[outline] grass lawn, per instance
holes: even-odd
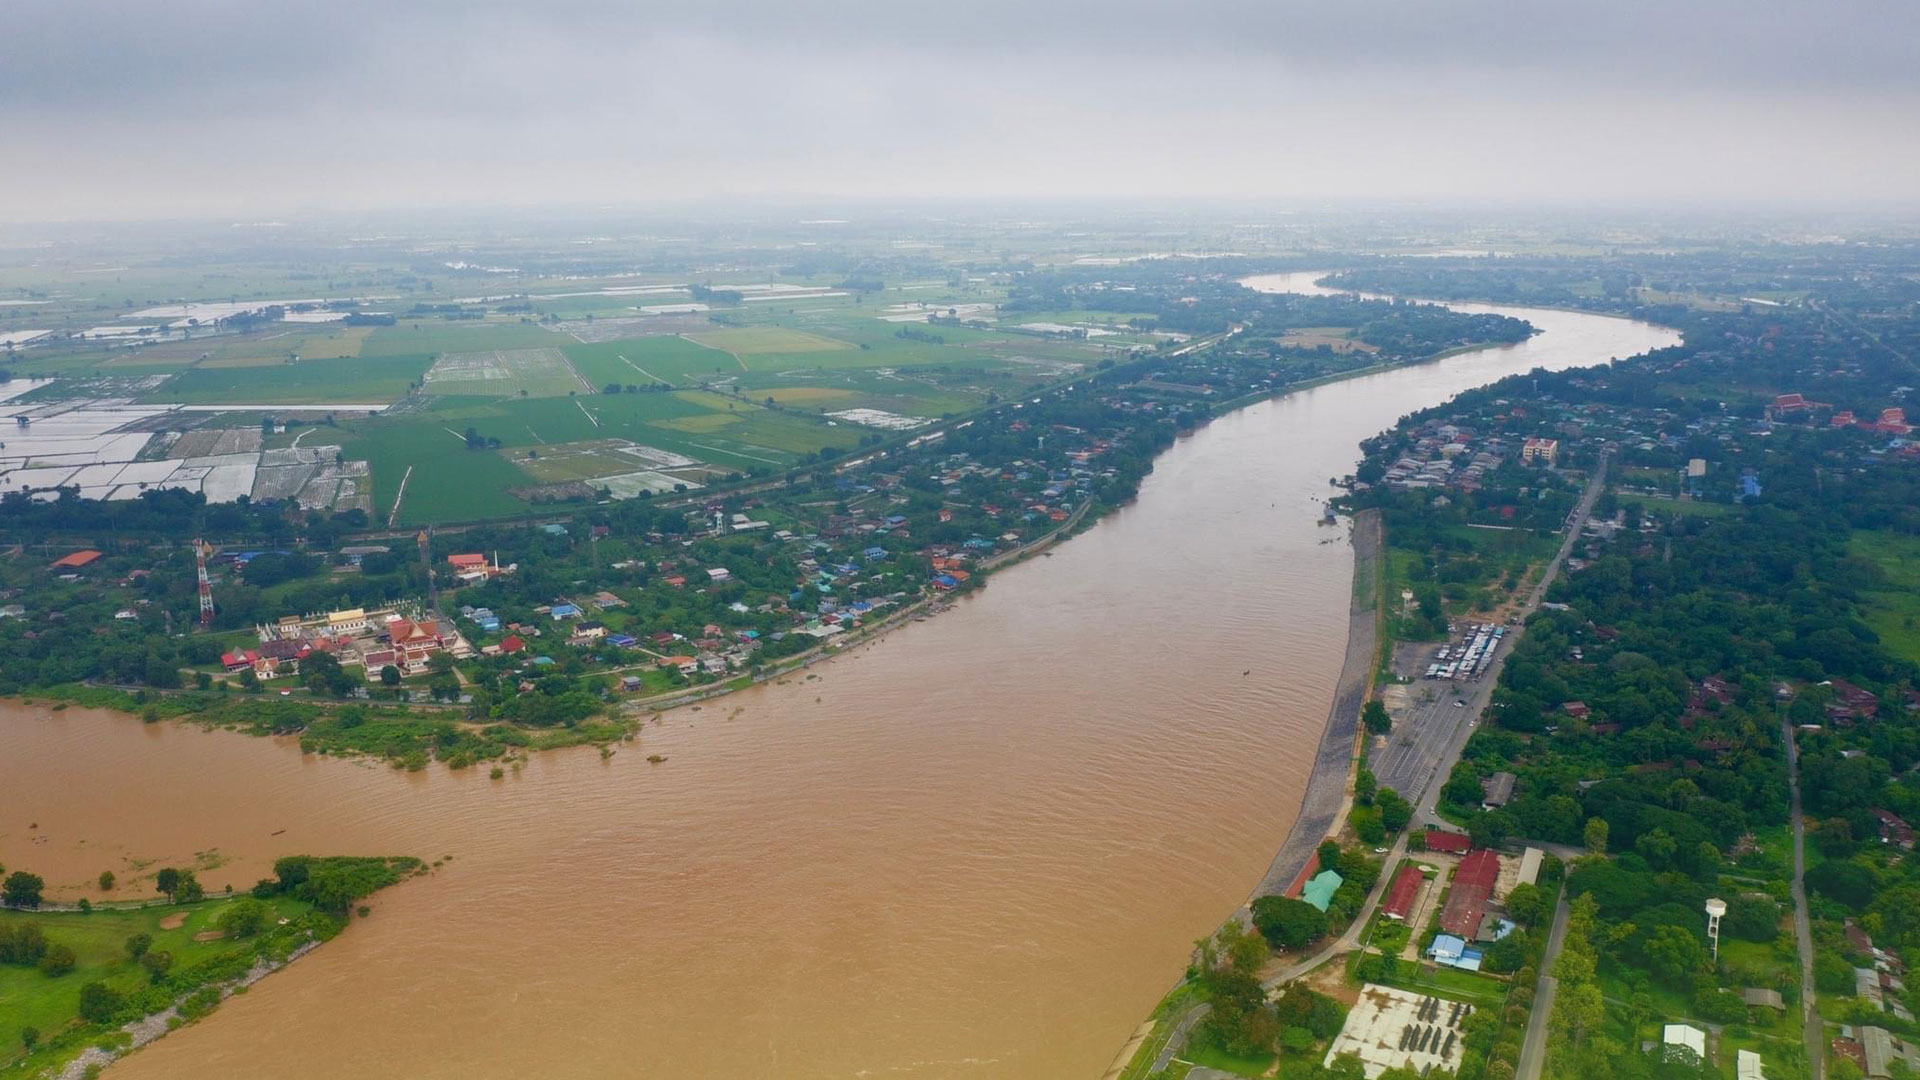
[[[1398,964],[1396,973],[1392,978],[1372,980],[1381,984],[1490,1007],[1499,1007],[1505,1000],[1508,987],[1504,981],[1488,976],[1423,962],[1417,966],[1403,961]],[[1365,982],[1354,971],[1365,953],[1357,951],[1348,955],[1346,963],[1347,980],[1355,986]]]
[[[227,939],[198,941],[196,935],[213,933],[218,912],[230,902],[229,897],[188,905],[150,907],[133,910],[96,910],[91,913],[0,911],[0,925],[15,926],[31,922],[40,926],[50,943],[72,947],[78,962],[74,971],[52,979],[34,968],[0,964],[0,1034],[0,1068],[21,1050],[17,1034],[22,1026],[36,1027],[46,1039],[76,1019],[80,986],[98,979],[123,992],[147,985],[147,974],[125,953],[125,940],[138,932],[151,935],[154,949],[172,954],[176,971],[247,945]],[[270,901],[281,917],[293,918],[312,910],[309,904],[278,896]],[[186,916],[182,924],[170,930],[161,926],[176,915]]]
[[[1920,538],[1899,535],[1888,531],[1856,531],[1849,542],[1849,554],[1874,560],[1886,576],[1886,587],[1872,592],[1864,612],[1866,621],[1890,651],[1908,660],[1920,661]]]
[[[1275,1056],[1270,1053],[1244,1057],[1228,1053],[1213,1046],[1190,1043],[1181,1056],[1194,1065],[1217,1069],[1243,1076],[1254,1077],[1262,1076],[1274,1064]]]

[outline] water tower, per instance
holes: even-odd
[[[1724,900],[1717,898],[1710,898],[1705,903],[1705,909],[1708,919],[1707,930],[1712,946],[1713,959],[1717,962],[1717,952],[1720,922],[1727,910],[1727,905]]]

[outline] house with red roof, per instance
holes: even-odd
[[[1496,853],[1487,849],[1477,849],[1462,858],[1453,875],[1447,900],[1442,909],[1439,924],[1443,931],[1470,940],[1477,933],[1499,876],[1499,859]]]
[[[1424,833],[1425,846],[1427,850],[1441,853],[1464,854],[1468,852],[1471,846],[1471,841],[1466,835],[1429,828]]]
[[[91,549],[73,552],[56,560],[50,565],[50,569],[65,570],[72,570],[82,568],[102,557],[102,553]]]
[[[1404,921],[1409,915],[1425,877],[1419,867],[1411,862],[1403,864],[1393,880],[1383,903],[1382,912],[1388,918]]]

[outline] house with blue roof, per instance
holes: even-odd
[[[866,548],[862,557],[868,561],[881,561],[888,557],[886,549],[876,546]]]
[[[1436,936],[1428,951],[1428,956],[1436,963],[1469,971],[1476,971],[1480,969],[1483,953],[1478,949],[1471,947],[1459,936],[1443,933]]]
[[[559,621],[569,618],[577,618],[582,614],[581,610],[575,605],[568,603],[553,606],[550,611],[551,618],[555,621]]]

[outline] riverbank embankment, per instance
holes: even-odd
[[[1384,554],[1384,531],[1378,510],[1363,510],[1354,519],[1351,541],[1354,549],[1354,581],[1345,654],[1328,718],[1295,822],[1247,903],[1257,897],[1285,891],[1308,865],[1320,843],[1334,831],[1348,796],[1353,763],[1356,757],[1360,715],[1376,671],[1381,613],[1380,576]]]

